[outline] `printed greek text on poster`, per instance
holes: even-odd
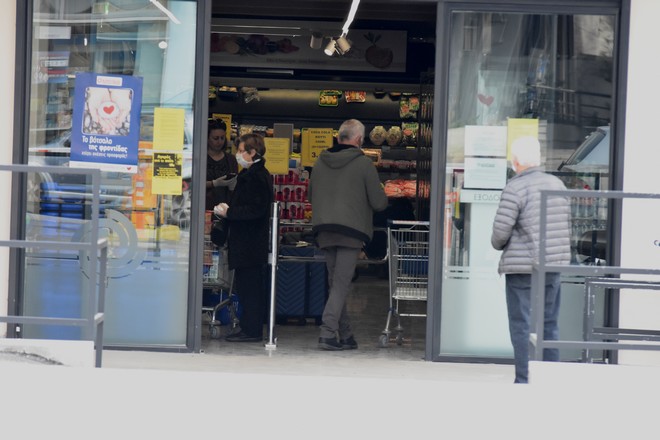
[[[182,154],[158,152],[154,151],[153,160],[152,194],[180,195],[182,191],[182,166],[183,158]]]
[[[76,78],[71,137],[71,167],[84,167],[97,168],[106,171],[137,173],[142,93],[142,78],[123,75],[111,75],[91,73],[77,73]]]
[[[333,130],[329,128],[304,128],[302,134],[301,157],[303,166],[314,166],[314,164],[321,152],[333,146]]]

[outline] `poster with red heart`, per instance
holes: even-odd
[[[136,173],[138,168],[138,148],[140,129],[140,119],[142,95],[142,78],[131,76],[89,73],[85,72],[76,74],[72,123],[70,166],[96,168],[106,171]]]

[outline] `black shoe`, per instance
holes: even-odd
[[[357,349],[358,345],[353,336],[348,337],[350,338],[344,339],[340,339],[339,343],[343,347],[341,348],[345,350],[350,349]]]
[[[260,342],[264,339],[260,336],[250,336],[242,332],[238,332],[238,333],[231,334],[225,337],[225,340],[229,342]]]
[[[320,337],[318,343],[318,348],[322,350],[334,351],[338,351],[343,350],[343,345],[338,342],[336,338],[324,338]]]

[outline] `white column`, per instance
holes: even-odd
[[[13,141],[14,105],[14,64],[16,44],[16,2],[12,0],[3,2],[0,18],[0,59],[5,60],[0,65],[0,97],[4,97],[0,103],[0,164],[12,164]],[[0,217],[0,239],[7,239],[9,236],[10,218],[8,209],[11,205],[11,175],[7,173],[0,173],[0,205],[5,207],[5,214]],[[0,251],[0,315],[7,315],[8,289],[8,249],[3,247]],[[0,325],[0,337],[6,337],[6,325]]]
[[[660,101],[660,88],[657,83],[658,69],[656,57],[658,44],[654,37],[657,27],[657,18],[660,14],[660,3],[656,0],[632,0],[631,12],[625,142],[624,177],[623,190],[627,192],[660,193],[660,133],[658,129],[658,105]],[[655,269],[660,269],[660,247],[654,246],[653,241],[660,238],[660,201],[628,202],[624,205],[621,236],[622,240],[622,266]],[[660,329],[660,291],[634,291],[622,292],[620,310],[620,328]],[[634,351],[619,351],[620,364],[660,365],[660,352]]]

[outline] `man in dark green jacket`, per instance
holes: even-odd
[[[314,165],[308,190],[312,208],[312,223],[318,246],[324,251],[329,279],[329,297],[323,312],[320,330],[319,348],[325,350],[357,349],[357,346],[346,309],[346,298],[351,286],[351,282],[360,252],[365,243],[371,240],[373,233],[373,211],[382,211],[387,207],[388,201],[372,161],[364,155],[361,149],[365,134],[365,127],[360,121],[352,119],[344,122],[340,127],[338,133],[338,145],[322,152]]]

